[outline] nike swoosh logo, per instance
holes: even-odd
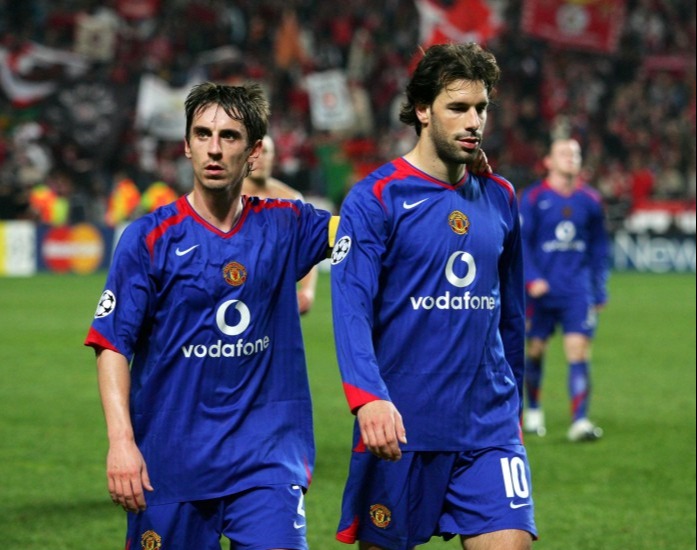
[[[407,201],[404,201],[402,207],[403,205],[403,208],[408,210],[416,207],[424,202],[428,200],[428,198],[426,198],[419,201],[412,203],[407,203]]]
[[[305,527],[305,524],[300,524],[294,521],[293,526],[296,529],[300,529]]]
[[[178,247],[175,251],[175,252],[177,256],[183,256],[187,254],[199,246],[200,245],[196,244],[184,250],[180,250]]]
[[[516,509],[521,508],[526,506],[530,506],[530,503],[516,503],[512,501],[510,503],[510,508],[512,509]]]

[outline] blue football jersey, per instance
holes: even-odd
[[[521,229],[525,261],[525,280],[527,284],[537,279],[545,279],[550,287],[550,292],[539,300],[552,303],[565,303],[571,296],[584,296],[591,305],[606,303],[607,298],[607,281],[609,272],[608,251],[608,238],[606,233],[604,212],[599,194],[587,184],[579,185],[570,195],[563,195],[551,188],[546,181],[541,181],[527,188],[522,194],[520,200]]]
[[[239,221],[229,233],[222,233],[202,219],[183,198],[129,224],[119,240],[99,305],[85,342],[89,347],[113,349],[131,360],[130,405],[136,440],[144,456],[155,491],[147,496],[150,505],[213,498],[257,486],[284,483],[308,487],[314,463],[313,425],[310,395],[296,294],[296,282],[327,254],[329,213],[302,202],[243,197],[243,208]]]
[[[523,370],[524,332],[524,295],[522,256],[517,205],[512,185],[500,176],[467,174],[455,187],[429,176],[400,158],[377,169],[353,187],[343,203],[332,261],[332,298],[337,355],[347,400],[352,411],[375,398],[391,400],[403,416],[408,442],[404,451],[438,451],[472,450],[490,446],[520,443],[519,426]],[[355,442],[360,447],[358,425],[354,431]]]

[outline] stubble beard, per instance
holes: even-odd
[[[438,123],[434,121],[431,127],[431,139],[433,147],[439,159],[445,164],[450,165],[454,164],[467,165],[472,164],[481,146],[481,140],[473,152],[464,151],[454,137],[449,136],[442,131]]]
[[[463,151],[457,142],[445,140],[446,139],[434,139],[433,142],[435,150],[439,158],[446,164],[452,164],[471,165],[479,148],[479,145],[473,152]]]

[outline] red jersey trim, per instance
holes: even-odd
[[[89,328],[88,334],[84,342],[85,346],[93,347],[95,350],[95,352],[99,352],[105,349],[108,349],[117,353],[121,353],[101,334],[92,327]]]
[[[357,515],[353,521],[351,525],[346,529],[336,533],[336,539],[342,543],[351,544],[355,543],[357,539],[357,533],[359,525],[359,519]]]
[[[350,384],[344,382],[343,386],[344,392],[351,410],[354,414],[358,408],[367,403],[381,399],[381,398],[371,393]]]

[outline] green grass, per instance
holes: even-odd
[[[564,439],[568,421],[566,370],[556,338],[550,351],[544,389],[548,429],[546,438],[526,438],[531,463],[540,539],[535,550],[590,550],[695,549],[695,275],[615,273],[611,279],[611,302],[602,315],[593,358],[594,395],[590,415],[605,429],[605,438],[597,443],[574,445]],[[0,278],[0,547],[4,550],[123,549],[125,514],[111,504],[105,488],[104,461],[106,446],[103,419],[97,391],[93,353],[81,345],[103,284],[104,273],[92,276],[44,275],[28,278]],[[310,547],[314,550],[347,549],[333,539],[349,456],[352,419],[346,408],[334,356],[327,274],[322,274],[315,308],[303,320],[316,416],[317,461],[313,483],[307,497]],[[457,549],[459,544],[435,539],[421,549]]]

